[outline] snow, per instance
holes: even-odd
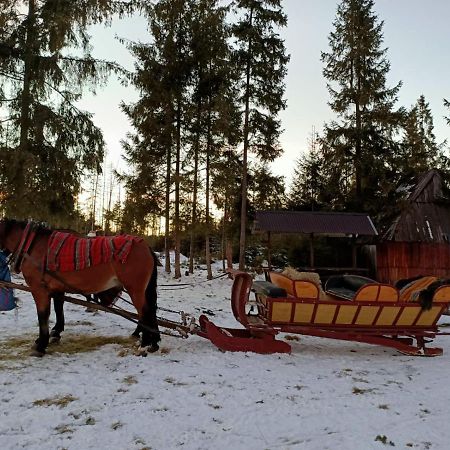
[[[104,313],[93,314],[76,305],[65,304],[66,330],[59,345],[53,345],[44,359],[28,356],[30,346],[37,333],[37,320],[33,301],[28,293],[20,292],[21,306],[18,316],[11,312],[0,314],[0,449],[213,449],[382,449],[387,448],[448,449],[450,437],[450,409],[446,384],[450,378],[450,337],[437,337],[435,344],[444,348],[444,356],[432,358],[411,357],[377,346],[294,335],[291,355],[262,355],[247,353],[223,353],[205,339],[195,336],[183,339],[162,335],[161,351],[144,358],[135,356],[127,339],[135,326],[119,317]],[[180,286],[170,290],[162,285],[179,283],[159,269],[159,305],[165,308],[186,311],[197,317],[204,311],[215,314],[209,318],[219,325],[237,327],[229,306],[231,281],[223,277],[206,283],[206,271],[201,271],[180,281]],[[92,343],[95,337],[103,337],[110,342],[122,340],[122,344],[111,343],[88,351],[69,352],[71,342]],[[193,287],[182,288],[181,283],[193,283]]]

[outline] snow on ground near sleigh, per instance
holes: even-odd
[[[436,358],[409,357],[381,347],[302,336],[291,342],[292,355],[260,355],[248,353],[223,353],[206,340],[196,336],[180,339],[162,335],[161,351],[146,358],[134,356],[129,336],[134,324],[104,312],[94,315],[75,305],[65,305],[66,327],[61,343],[50,348],[48,356],[38,359],[28,356],[31,344],[37,335],[37,319],[31,295],[20,291],[21,306],[17,319],[13,312],[0,314],[0,449],[178,449],[381,449],[386,448],[447,449],[450,438],[450,408],[448,382],[450,378],[450,336],[439,337],[435,342],[444,348],[444,355]],[[179,283],[196,283],[195,287],[169,291],[162,285],[178,283],[160,270],[159,305],[164,308],[187,311],[197,317],[205,311],[216,324],[237,327],[229,306],[231,281],[224,278],[205,283],[205,271],[182,279]]]

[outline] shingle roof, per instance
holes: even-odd
[[[254,227],[255,231],[266,231],[282,233],[295,233],[318,234],[333,236],[357,235],[374,236],[378,234],[369,216],[365,214],[357,213],[321,212],[297,211],[257,211]]]

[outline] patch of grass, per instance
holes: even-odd
[[[300,341],[300,338],[298,336],[292,335],[288,335],[284,336],[284,339],[292,341]]]
[[[216,409],[221,409],[222,407],[223,406],[212,404],[208,404],[208,406],[210,406],[212,408],[218,410]]]
[[[74,336],[68,336],[67,338],[63,338],[61,345],[56,348],[50,348],[48,354],[62,354],[71,355],[73,354],[91,352],[97,350],[103,346],[111,344],[116,344],[130,349],[134,348],[134,342],[131,338],[122,336],[99,336],[78,335]]]
[[[378,405],[379,410],[380,409],[387,410],[390,408],[388,404],[382,404]]]
[[[388,440],[388,438],[384,435],[377,435],[375,439],[375,441],[378,441],[384,444],[385,445],[395,446],[395,443],[392,441]]]
[[[70,403],[79,399],[73,396],[69,394],[69,395],[62,396],[58,396],[50,398],[41,399],[33,401],[33,405],[36,406],[60,406],[58,407],[63,408],[65,407]]]
[[[73,429],[68,425],[60,425],[56,427],[55,426],[55,430],[57,434],[60,434],[73,433]]]
[[[356,383],[369,383],[369,381],[363,378],[353,377],[352,380]]]
[[[160,407],[156,408],[152,408],[152,411],[155,412],[165,412],[169,411],[169,408],[167,407]]]
[[[100,349],[103,345],[116,344],[124,348],[120,349],[131,353],[134,348],[134,342],[131,338],[122,336],[106,336],[84,335],[72,335],[68,334],[63,336],[59,346],[50,345],[47,349],[47,354],[56,356],[61,354],[64,355],[71,355],[79,353],[85,353],[94,351]],[[0,365],[0,369],[8,369],[8,365],[4,362],[13,361],[23,361],[23,359],[30,357],[32,346],[36,337],[35,333],[31,333],[15,337],[0,341],[2,349],[2,360]]]
[[[111,428],[114,430],[116,430],[124,426],[123,425],[120,421],[118,422],[116,422],[111,425]]]
[[[128,376],[127,376],[121,381],[124,383],[130,385],[135,384],[139,383],[138,382],[134,376],[130,375]]]
[[[373,392],[376,389],[362,389],[357,387],[353,387],[352,392],[352,393],[356,395],[360,395]]]
[[[75,326],[79,325],[84,326],[94,326],[94,323],[91,322],[87,320],[81,320],[77,321],[72,321],[66,322],[66,327],[69,326]]]
[[[166,382],[175,386],[185,386],[188,384],[186,383],[177,381],[173,378],[171,377],[167,377],[163,380]]]

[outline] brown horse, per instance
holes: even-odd
[[[0,249],[6,249],[13,254],[13,260],[18,257],[21,261],[16,269],[21,271],[35,301],[39,324],[39,336],[36,342],[34,355],[43,356],[49,341],[49,330],[48,321],[50,313],[50,301],[52,297],[59,297],[66,292],[86,295],[99,293],[112,289],[123,289],[127,291],[138,313],[140,327],[142,331],[141,348],[141,354],[157,351],[160,338],[156,314],[157,304],[157,266],[155,256],[144,241],[134,239],[126,261],[121,262],[113,258],[108,263],[102,263],[74,271],[60,271],[50,272],[46,270],[45,261],[47,255],[49,240],[53,230],[35,224],[33,237],[25,249],[21,249],[24,239],[24,232],[27,228],[27,223],[14,220],[4,219],[0,222]]]

